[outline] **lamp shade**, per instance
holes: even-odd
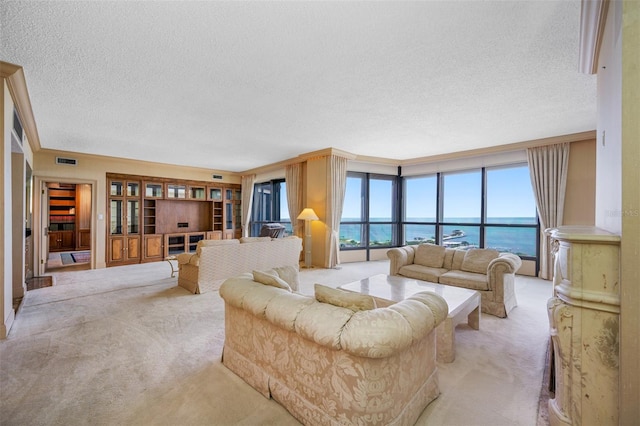
[[[316,214],[312,208],[304,208],[297,218],[299,220],[319,220],[319,218]]]

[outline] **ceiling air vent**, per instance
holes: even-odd
[[[77,160],[72,158],[58,157],[56,157],[56,164],[65,165],[77,165]]]

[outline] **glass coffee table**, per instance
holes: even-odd
[[[339,288],[373,296],[376,300],[378,307],[385,307],[401,301],[419,292],[429,291],[438,294],[448,303],[449,311],[447,318],[436,329],[437,360],[440,362],[449,363],[455,359],[455,326],[466,321],[471,328],[478,330],[480,322],[481,297],[479,291],[428,282],[399,276],[392,276],[381,274],[340,286]]]

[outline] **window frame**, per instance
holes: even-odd
[[[487,223],[487,172],[493,170],[524,166],[528,167],[527,163],[515,163],[506,165],[487,167],[483,167],[465,170],[459,170],[418,175],[407,177],[402,177],[402,196],[405,203],[404,197],[406,196],[406,180],[422,177],[436,176],[437,182],[437,204],[435,221],[431,222],[425,222],[407,221],[404,212],[403,213],[399,228],[401,245],[408,244],[404,235],[407,225],[431,225],[435,226],[435,243],[439,245],[443,245],[443,226],[470,227],[478,227],[478,247],[482,248],[486,247],[486,230],[493,228],[524,228],[535,229],[535,255],[533,256],[519,254],[522,260],[531,260],[536,262],[536,269],[538,268],[540,248],[540,224],[536,210],[535,215],[535,224],[525,224],[503,223],[496,222],[492,223]],[[479,222],[468,222],[444,221],[444,197],[446,197],[444,185],[444,178],[448,175],[468,172],[481,171],[481,186],[480,199],[481,209]],[[403,209],[406,204],[402,203]]]
[[[292,232],[292,227],[291,220],[283,220],[280,214],[282,193],[286,191],[286,182],[284,178],[280,178],[254,184],[252,199],[252,209],[250,221],[249,232],[249,236],[258,236],[262,225],[273,223],[279,223],[285,226],[286,232],[290,236]],[[268,188],[270,192],[269,199],[266,204],[262,203],[256,204],[256,198],[260,188]],[[257,216],[256,209],[262,205],[269,218],[263,218],[255,219],[263,214],[261,210]]]
[[[398,241],[398,227],[400,216],[400,211],[399,206],[400,200],[399,181],[400,177],[395,175],[390,175],[348,171],[347,174],[347,179],[356,177],[361,179],[360,192],[360,207],[361,215],[360,220],[355,221],[351,220],[346,221],[341,217],[340,225],[341,229],[345,226],[352,226],[357,225],[361,227],[360,236],[360,244],[357,246],[346,246],[341,241],[340,246],[340,251],[362,250],[366,250],[367,254],[367,261],[369,258],[369,251],[372,249],[380,249],[396,247]],[[371,189],[371,180],[386,180],[391,181],[391,208],[389,221],[371,221],[370,213]],[[391,226],[391,239],[389,244],[373,244],[370,240],[372,226],[378,226],[381,225],[387,225]]]

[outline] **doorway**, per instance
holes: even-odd
[[[92,183],[63,179],[54,181],[40,181],[41,193],[40,200],[40,220],[42,232],[39,239],[40,245],[39,256],[40,276],[53,272],[85,270],[92,269],[94,264],[93,242],[94,232],[92,228],[94,204],[93,195],[94,184]]]

